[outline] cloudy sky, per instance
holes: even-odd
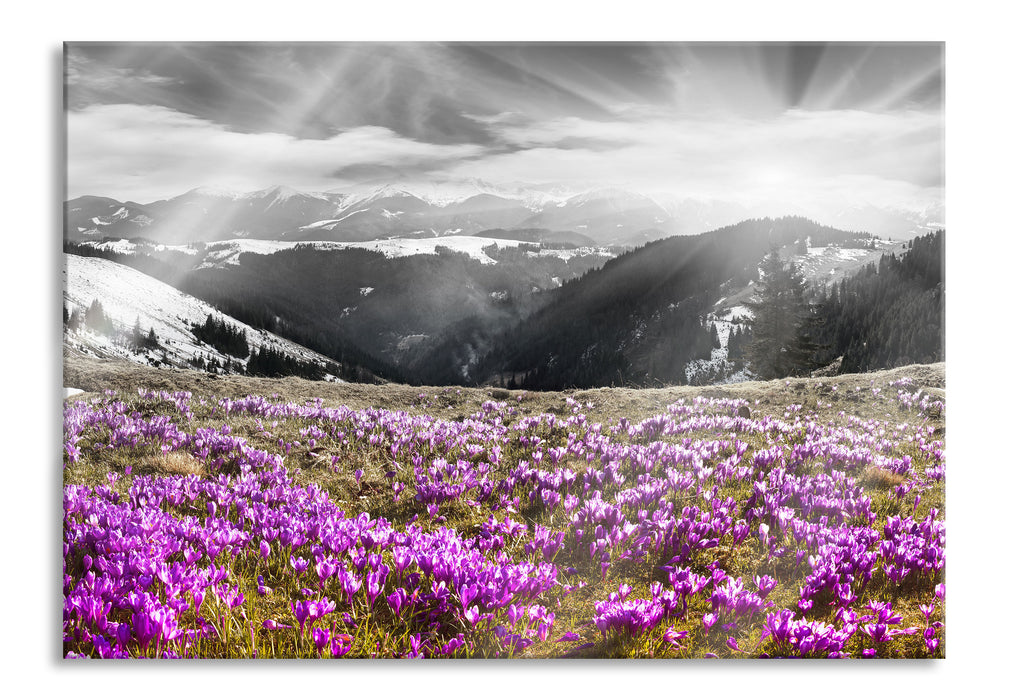
[[[916,209],[943,202],[943,52],[941,44],[377,44],[119,44],[68,44],[65,55],[69,198],[92,193],[142,203],[173,196],[200,185],[247,191],[283,184],[309,191],[339,190],[364,183],[449,182],[477,178],[496,183],[522,182],[617,186],[648,193],[742,202],[786,201],[822,207],[868,204]]]

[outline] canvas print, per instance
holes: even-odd
[[[63,243],[63,655],[69,659],[701,659],[939,659],[945,656],[945,380],[944,47],[942,43],[69,43],[64,45],[66,160]]]

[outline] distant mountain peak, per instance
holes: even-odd
[[[302,191],[286,185],[275,185],[265,189],[245,195],[247,197],[259,196],[266,197],[272,197],[275,202],[285,201],[289,199],[298,197],[303,198],[319,199],[324,201],[328,201],[328,196],[324,193],[310,192]]]
[[[211,197],[226,199],[237,199],[241,197],[241,193],[215,186],[200,186],[183,193],[182,197],[190,196]]]

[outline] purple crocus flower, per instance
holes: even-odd
[[[331,636],[330,647],[330,652],[333,658],[340,658],[346,655],[350,649],[354,638],[350,635],[344,634],[335,634]]]
[[[874,624],[867,624],[862,626],[862,630],[873,639],[876,644],[880,644],[892,640],[892,635],[890,632],[886,623],[876,623]]]
[[[765,599],[773,590],[778,582],[775,579],[767,575],[759,577],[755,575],[753,577],[753,581],[758,590],[758,594],[761,599]]]
[[[708,613],[703,616],[702,621],[703,626],[705,634],[709,633],[711,628],[715,625],[718,619],[718,615],[715,613]]]
[[[132,622],[133,633],[140,647],[145,650],[153,640],[157,634],[155,626],[149,616],[146,612],[137,612],[132,615],[131,623]]]
[[[549,622],[544,622],[540,623],[537,629],[537,635],[541,641],[546,641],[549,635],[552,628],[552,620]]]
[[[761,637],[763,639],[770,635],[775,643],[781,644],[788,640],[794,615],[793,611],[786,609],[782,609],[771,613],[767,616]]]
[[[732,532],[734,546],[739,544],[750,532],[750,525],[744,520],[738,520],[734,526]]]
[[[341,569],[336,573],[347,600],[348,604],[352,601],[353,597],[362,586],[361,580],[348,571]]]
[[[194,610],[195,614],[199,615],[200,610],[205,597],[206,591],[202,589],[193,589],[192,593],[194,604]]]
[[[397,588],[396,590],[385,595],[386,601],[390,608],[397,617],[399,616],[405,597],[405,591],[401,588]]]
[[[475,625],[480,621],[481,617],[480,613],[479,606],[475,605],[464,610],[464,616],[470,624]]]
[[[317,628],[313,630],[313,639],[318,653],[321,658],[323,648],[329,643],[331,632],[328,628]]]
[[[663,640],[671,645],[675,648],[681,648],[680,641],[687,638],[689,635],[689,631],[676,631],[673,627],[669,627],[663,635]]]
[[[295,617],[299,624],[301,633],[303,634],[306,621],[308,620],[309,614],[309,607],[307,601],[297,601],[291,603],[290,606]]]
[[[307,561],[301,557],[294,558],[294,555],[291,555],[289,561],[296,574],[300,575],[306,571],[309,565]]]
[[[328,558],[327,558],[317,562],[315,568],[318,575],[320,588],[324,585],[325,581],[333,575],[338,568],[336,562]]]

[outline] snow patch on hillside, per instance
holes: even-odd
[[[863,248],[844,248],[832,245],[824,247],[808,247],[806,254],[794,257],[793,261],[805,280],[816,280],[822,282],[836,281],[840,276],[853,272],[869,262],[876,261],[885,253],[895,251],[898,244],[877,241],[877,249]]]
[[[738,305],[722,310],[718,315],[730,321],[733,317],[738,317],[742,319],[753,319],[753,312],[747,306]]]
[[[720,347],[712,349],[710,358],[689,361],[684,369],[688,383],[693,384],[702,380],[714,385],[734,383],[758,379],[745,365],[742,370],[733,370],[733,364],[728,361],[728,341],[730,333],[733,329],[739,330],[742,324],[733,324],[732,317],[748,318],[752,317],[751,311],[742,306],[734,306],[707,317],[705,322],[709,324],[714,323],[718,336]]]
[[[512,248],[523,246],[530,248],[527,253],[530,257],[552,257],[568,262],[575,258],[589,256],[612,258],[616,255],[606,247],[596,246],[567,249],[540,247],[536,244],[523,241],[460,235],[454,235],[460,229],[454,229],[439,237],[413,238],[395,238],[361,242],[307,241],[291,241],[238,238],[197,245],[165,245],[124,239],[87,243],[93,248],[123,254],[148,254],[167,251],[173,251],[195,256],[204,254],[198,269],[240,265],[240,255],[247,253],[269,255],[298,247],[326,251],[357,249],[374,251],[388,258],[406,257],[416,255],[435,255],[442,249],[465,254],[483,264],[493,265],[498,262],[485,252],[487,248]],[[324,220],[302,228],[330,228]]]
[[[311,223],[300,227],[301,230],[312,229],[334,230],[338,225],[338,224],[351,216],[369,211],[368,207],[363,209],[351,211],[345,215],[339,218],[323,220]]]
[[[125,239],[111,240],[89,244],[94,248],[126,255],[150,253],[155,252],[174,251],[194,256],[200,252],[196,247],[189,245],[174,245],[154,244],[141,241],[137,242]]]
[[[388,258],[405,257],[413,255],[435,255],[440,247],[465,254],[484,264],[493,265],[497,262],[485,253],[484,249],[495,245],[502,248],[523,245],[522,241],[516,241],[467,236],[446,236],[437,238],[410,238],[355,242],[311,241],[303,242],[268,240],[235,239],[218,242],[208,246],[208,253],[200,267],[238,265],[240,255],[247,252],[267,255],[297,247],[330,250],[360,249],[378,252]]]
[[[569,262],[573,258],[589,256],[594,256],[608,258],[613,258],[617,256],[612,250],[606,247],[596,246],[567,249],[541,248],[539,250],[531,251],[527,254],[533,257],[555,257],[565,262]]]

